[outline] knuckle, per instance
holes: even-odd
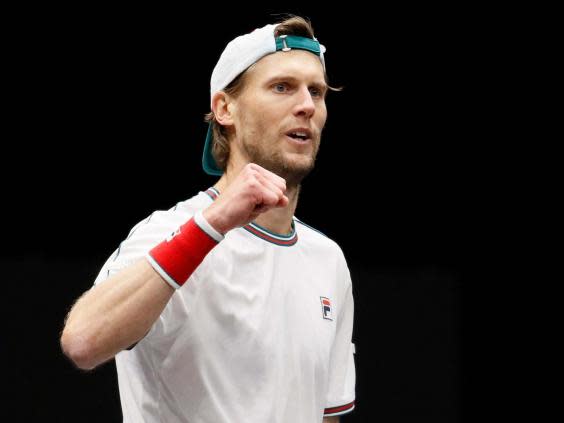
[[[254,191],[258,189],[259,188],[259,184],[257,180],[255,179],[249,179],[249,181],[247,183],[247,187],[252,191]]]
[[[254,170],[250,169],[246,172],[245,179],[245,180],[249,185],[257,182],[257,172]]]
[[[253,165],[254,164],[250,163],[244,166],[243,171],[245,174],[251,174],[256,172],[256,170]]]

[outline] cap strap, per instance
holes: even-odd
[[[276,44],[276,51],[288,51],[292,49],[297,49],[306,50],[320,56],[320,45],[318,41],[309,38],[297,36],[287,35],[282,35],[275,38]]]

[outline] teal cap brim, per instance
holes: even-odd
[[[224,172],[220,169],[219,169],[212,154],[213,137],[212,124],[213,123],[209,123],[208,129],[205,142],[202,162],[204,170],[207,174],[214,176],[221,176]]]

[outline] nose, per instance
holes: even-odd
[[[309,118],[315,113],[316,107],[313,99],[308,87],[303,87],[298,91],[297,96],[297,102],[294,108],[294,114],[297,116],[301,116]]]

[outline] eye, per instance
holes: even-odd
[[[287,84],[283,83],[277,83],[273,85],[274,92],[275,91],[281,93],[286,92],[287,88]]]
[[[313,97],[321,97],[322,95],[322,93],[320,89],[313,87],[309,89],[310,93]]]
[[[320,98],[324,98],[325,92],[325,90],[321,88],[315,86],[309,88],[309,91],[312,96],[313,97]]]

